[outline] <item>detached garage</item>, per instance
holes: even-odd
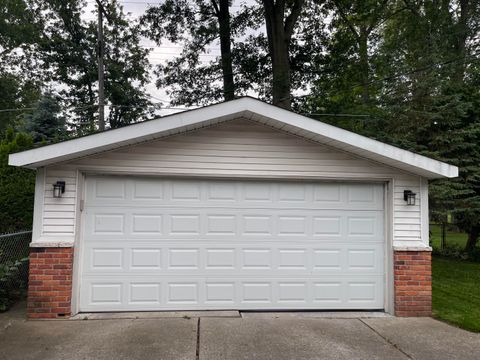
[[[458,176],[456,167],[397,148],[246,97],[11,155],[9,164],[37,169],[34,223],[30,269],[29,316],[39,318],[65,317],[79,312],[240,309],[249,310],[273,310],[336,309],[382,310],[402,316],[429,315],[431,307],[431,284],[428,221],[428,179]]]

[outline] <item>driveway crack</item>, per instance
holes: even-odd
[[[197,329],[196,346],[196,360],[199,360],[200,346],[200,317],[198,317],[197,322]]]
[[[385,341],[396,349],[408,358],[414,360],[416,359],[411,355],[406,352],[402,349],[395,343],[391,341],[391,340],[384,336],[374,328],[367,323],[362,319],[357,319],[372,331],[380,337]]]

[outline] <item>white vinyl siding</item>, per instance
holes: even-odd
[[[75,231],[74,221],[75,217],[77,170],[96,173],[111,172],[126,174],[136,174],[174,176],[196,176],[242,178],[351,180],[366,179],[378,180],[393,179],[394,193],[393,215],[394,219],[394,242],[415,243],[422,241],[420,201],[421,185],[421,177],[390,167],[317,143],[244,119],[237,119],[218,125],[136,145],[117,149],[47,168],[44,211],[42,226],[42,236],[72,236]],[[60,199],[52,199],[52,184],[58,180],[64,180],[67,184],[66,194]],[[403,200],[403,192],[406,188],[418,193],[416,206],[407,206]],[[423,239],[424,244],[428,246],[428,239]]]
[[[65,237],[71,239],[75,233],[75,221],[77,181],[77,172],[75,169],[58,167],[46,169],[43,210],[42,229],[42,236],[47,238],[56,237]],[[66,184],[65,191],[61,198],[53,198],[53,185],[58,181],[65,181]]]

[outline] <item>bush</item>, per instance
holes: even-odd
[[[33,147],[33,142],[31,136],[21,133],[15,133],[10,128],[6,133],[5,139],[0,142],[0,234],[4,233],[17,231],[21,229],[31,229],[33,216],[33,208],[35,181],[35,172],[32,170],[14,167],[8,165],[8,154],[29,149]]]
[[[433,248],[432,254],[435,255],[469,261],[480,262],[480,248],[477,248],[469,252],[465,251],[463,247],[453,244],[447,244],[444,249],[438,248]]]
[[[14,301],[21,297],[23,292],[27,286],[27,282],[22,278],[21,274],[27,271],[29,258],[27,257],[14,261],[10,261],[0,264],[0,312],[6,311]]]

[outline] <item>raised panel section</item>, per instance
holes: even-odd
[[[290,270],[295,269],[306,269],[307,263],[306,250],[290,249],[279,249],[279,259],[278,257],[279,266],[278,264],[279,269],[286,269]]]
[[[169,268],[184,269],[198,269],[198,249],[170,249],[169,254]]]
[[[302,202],[306,201],[306,194],[307,188],[302,184],[280,184],[278,187],[278,197],[280,202]]]
[[[207,234],[226,235],[235,235],[236,231],[236,220],[235,216],[229,215],[208,215],[207,218]]]
[[[341,234],[341,217],[313,217],[313,235],[318,236],[339,237]]]
[[[161,269],[161,249],[131,249],[131,269]]]
[[[92,249],[92,269],[122,269],[122,261],[123,253],[122,249]]]
[[[198,215],[171,215],[171,226],[170,233],[174,235],[196,235],[200,233],[200,219]]]
[[[233,202],[237,200],[236,185],[235,183],[221,183],[219,184],[208,184],[208,199],[214,201],[222,201]]]
[[[243,295],[242,302],[265,303],[271,302],[272,293],[271,284],[266,282],[246,282],[242,284]]]
[[[173,303],[190,304],[198,302],[198,284],[194,283],[168,283],[168,302]]]
[[[368,185],[356,185],[347,188],[348,198],[348,203],[375,203],[375,187]]]
[[[342,284],[339,282],[315,282],[314,284],[313,301],[317,303],[331,302],[335,302],[340,303],[343,297],[342,294]]]
[[[162,231],[162,215],[133,215],[133,233],[151,233],[160,234]]]
[[[322,203],[337,203],[341,201],[341,189],[340,185],[334,184],[319,184],[314,186],[314,201]]]
[[[91,296],[90,299],[90,303],[95,304],[103,304],[107,303],[112,304],[120,304],[122,300],[121,301],[122,295],[122,284],[118,283],[104,283],[100,284],[91,284],[90,291]]]
[[[195,182],[175,181],[172,184],[172,195],[171,193],[172,200],[200,200],[200,184]]]
[[[270,184],[266,183],[250,183],[246,182],[244,186],[244,200],[249,202],[254,201],[254,202],[261,201],[271,201],[272,199],[271,188]]]
[[[233,269],[235,265],[235,253],[234,249],[207,249],[206,252],[207,253],[206,258],[206,269]]]
[[[350,269],[375,269],[376,263],[375,250],[348,250],[348,264]]]
[[[235,284],[233,283],[218,282],[212,283],[206,282],[206,303],[234,303],[235,299]]]
[[[282,282],[278,284],[278,296],[279,302],[288,303],[305,303],[307,299],[307,288],[306,283],[302,282]]]
[[[354,302],[374,302],[376,299],[376,286],[375,282],[348,282],[348,300]]]
[[[135,180],[134,185],[134,189],[133,198],[140,200],[159,200],[164,199],[164,183],[160,181],[142,180]]]
[[[347,224],[347,230],[349,235],[374,236],[376,233],[376,219],[373,217],[349,217]]]
[[[124,215],[118,214],[94,214],[94,226],[93,233],[115,233],[119,234],[124,232]]]
[[[290,235],[303,236],[307,235],[307,230],[306,217],[300,216],[280,216],[278,222],[279,220],[278,227],[278,235]]]
[[[243,269],[271,269],[271,249],[243,249]]]
[[[99,199],[125,199],[125,185],[123,181],[118,181],[107,179],[100,179],[95,181],[95,197]]]
[[[243,218],[243,223],[244,233],[248,235],[271,235],[272,227],[272,222],[270,216],[256,215],[245,215]]]
[[[313,253],[313,268],[317,270],[332,270],[330,269],[341,270],[341,250],[323,249],[316,249]]]
[[[129,301],[131,304],[142,303],[160,303],[160,284],[156,283],[130,283],[130,297]]]

